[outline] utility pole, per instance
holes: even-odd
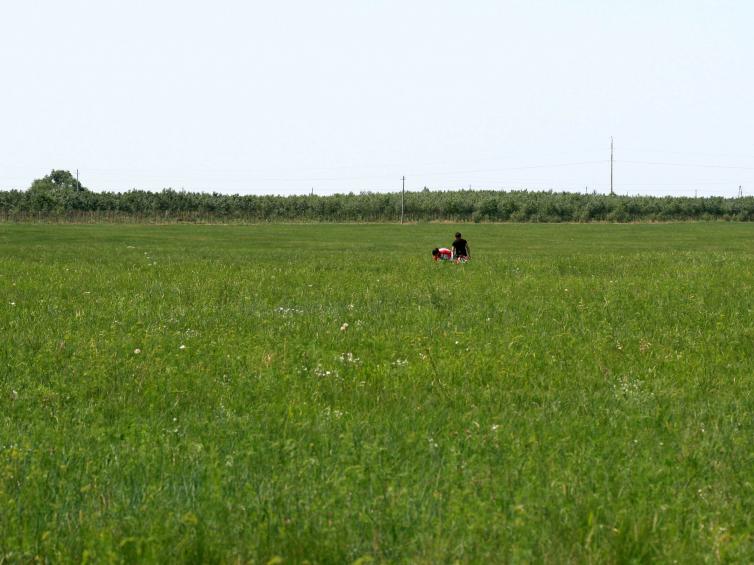
[[[738,196],[740,199],[743,196],[742,191],[742,185],[739,185]]]
[[[76,189],[78,190],[80,186],[79,179],[79,171],[80,170],[76,169],[76,178],[77,184]]]
[[[405,187],[405,174],[402,178],[402,184],[401,205],[401,218],[400,223],[403,224],[404,222],[404,209]]]
[[[613,137],[611,136],[610,159],[610,195],[614,195],[613,184],[613,158],[614,154]]]

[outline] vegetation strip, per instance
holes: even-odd
[[[401,216],[401,193],[352,193],[327,196],[269,196],[189,192],[167,189],[157,192],[134,190],[123,192],[94,192],[86,189],[68,171],[53,171],[50,175],[34,181],[29,189],[0,192],[0,221],[9,222],[195,222],[214,223],[237,222],[397,222]],[[523,190],[501,191],[491,190],[425,191],[407,192],[405,196],[405,220],[409,222],[449,221],[462,222],[610,222],[717,220],[754,221],[754,197],[725,198],[721,197],[663,197],[587,194],[568,192],[534,192]]]

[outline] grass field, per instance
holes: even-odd
[[[660,225],[472,225],[463,228],[475,258],[467,265],[433,264],[430,248],[451,243],[455,225],[64,226],[0,225],[0,562],[58,561],[326,563],[370,562],[713,562],[754,561],[754,224]]]

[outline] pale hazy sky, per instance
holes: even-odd
[[[754,193],[754,2],[747,0],[499,0],[203,1],[183,0],[1,0],[0,23],[0,188],[24,188],[54,168],[79,169],[83,184],[95,190],[175,189],[264,194],[397,190],[405,173],[407,189],[471,187],[609,191],[609,136],[615,137],[615,187],[617,193],[700,195]]]

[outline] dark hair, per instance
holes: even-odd
[[[432,255],[434,256],[439,255],[439,250],[438,248],[434,248],[432,251]]]
[[[461,236],[462,236],[460,232],[456,232],[455,235],[456,238],[461,238]]]

